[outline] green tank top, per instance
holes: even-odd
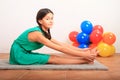
[[[29,33],[34,31],[38,31],[43,33],[40,27],[38,26],[31,28],[23,32],[15,41],[16,42],[23,48],[28,51],[30,51],[38,49],[44,46],[44,44],[36,42],[33,42],[29,41],[28,36]]]

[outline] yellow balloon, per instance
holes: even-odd
[[[111,56],[115,54],[116,50],[114,46],[112,44],[111,46]]]
[[[115,47],[113,45],[109,45],[103,42],[100,42],[97,47],[98,51],[99,49],[99,54],[98,55],[102,57],[106,57],[114,55],[115,51]]]

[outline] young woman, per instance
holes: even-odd
[[[30,65],[33,64],[44,64],[48,63],[55,64],[76,64],[89,63],[93,62],[98,52],[96,48],[92,49],[81,49],[70,45],[65,43],[60,42],[52,38],[50,32],[50,28],[52,27],[53,23],[53,19],[54,15],[52,11],[51,10],[47,8],[43,8],[38,11],[36,18],[36,20],[38,24],[38,26],[36,26],[25,31],[15,40],[14,41],[11,47],[10,56],[9,60],[10,64]],[[60,56],[54,55],[49,54],[39,53],[32,52],[32,50],[40,49],[40,48],[44,46],[44,45],[55,50],[59,51],[68,55],[71,55],[71,57]],[[74,57],[75,56],[77,57]]]

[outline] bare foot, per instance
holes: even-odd
[[[83,58],[82,61],[83,64],[94,64],[94,59],[93,61],[89,61],[89,60]]]
[[[99,50],[98,52],[97,48],[93,48],[92,50],[91,48],[91,53],[95,54],[97,56],[99,54]]]
[[[90,64],[94,64],[94,61],[90,62],[88,63]]]

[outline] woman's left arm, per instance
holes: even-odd
[[[84,51],[89,50],[89,48],[85,48],[83,49],[73,46],[69,44],[60,42],[54,39],[51,39],[52,42],[58,45],[63,45],[67,47],[75,50]]]
[[[56,44],[59,45],[63,45],[65,43],[63,43],[52,38],[51,37],[51,41]]]

